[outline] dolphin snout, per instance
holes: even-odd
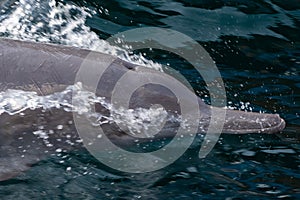
[[[285,121],[277,114],[273,114],[257,113],[240,111],[232,110],[226,110],[226,115],[224,127],[222,132],[232,134],[236,134],[259,133],[265,133],[269,134],[278,132],[282,131],[285,127]]]

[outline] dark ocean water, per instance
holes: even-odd
[[[242,110],[244,103],[249,102],[252,110],[279,114],[286,120],[287,126],[283,132],[273,135],[222,135],[217,144],[205,159],[198,159],[199,144],[196,142],[180,159],[170,166],[159,171],[136,175],[113,172],[102,165],[86,152],[72,152],[50,158],[34,165],[30,170],[18,177],[0,183],[0,199],[229,199],[300,199],[300,44],[300,0],[294,0],[239,0],[234,1],[186,0],[125,1],[119,0],[55,1],[56,7],[62,15],[62,21],[57,27],[48,25],[33,31],[38,22],[46,24],[54,18],[47,14],[49,1],[38,3],[24,0],[18,5],[18,1],[2,1],[0,5],[3,11],[0,17],[0,30],[2,36],[12,36],[19,39],[42,38],[55,43],[68,44],[88,48],[97,43],[97,39],[86,42],[83,33],[90,39],[96,35],[100,38],[98,42],[106,39],[116,33],[140,27],[152,27],[168,28],[184,33],[195,40],[205,48],[216,63],[225,84],[229,105]],[[187,62],[167,52],[161,51],[146,51],[148,59],[164,64],[168,63],[186,77],[200,96],[209,102],[205,85]],[[74,29],[65,33],[62,27],[80,20],[89,30],[85,31]],[[15,26],[11,28],[4,24],[5,20],[12,16],[16,25],[24,25],[24,29],[13,32]],[[33,11],[20,18],[14,11],[19,7],[30,5],[25,10]],[[84,42],[77,43],[72,40],[74,33]],[[85,16],[80,12],[84,6],[91,15]],[[62,9],[69,5],[75,6],[71,9]],[[25,17],[30,14],[32,18]]]

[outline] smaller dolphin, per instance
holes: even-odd
[[[52,108],[48,110],[39,108],[34,110],[27,109],[20,114],[11,115],[7,113],[0,114],[0,180],[6,180],[29,168],[33,164],[50,154],[62,150],[70,150],[77,147],[81,148],[82,144],[77,140],[80,140],[75,128],[72,113],[58,108]],[[44,96],[64,91],[69,86],[75,83],[78,70],[91,51],[67,46],[29,42],[0,38],[0,92],[4,92],[10,89],[15,89],[25,91],[34,91],[37,95]],[[222,132],[231,134],[266,133],[270,134],[282,131],[285,126],[285,121],[276,114],[271,114],[226,110],[226,117]],[[99,60],[114,60],[104,72],[96,90],[96,95],[110,100],[114,87],[120,78],[129,70],[136,74],[136,78],[143,76],[144,68],[103,53],[93,52]],[[130,108],[149,108],[156,104],[162,105],[167,111],[180,112],[176,96],[166,89],[157,85],[150,84],[136,90],[130,101]],[[126,134],[112,122],[101,125],[110,139],[125,148],[135,144],[134,137]],[[205,133],[211,120],[211,106],[205,104],[200,98],[196,97],[201,111],[199,133]],[[178,123],[173,124],[169,122],[156,139],[174,137],[174,129],[178,128]],[[101,105],[96,105],[96,110],[104,115],[109,111]],[[189,98],[195,98],[195,94],[191,92],[186,96],[187,102]],[[152,73],[162,73],[152,69]],[[213,108],[218,110],[223,108]]]

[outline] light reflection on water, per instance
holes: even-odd
[[[300,99],[299,93],[300,81],[299,77],[300,51],[299,41],[300,11],[292,7],[287,9],[275,1],[264,1],[253,3],[246,3],[242,1],[212,3],[204,1],[199,1],[192,3],[184,1],[118,1],[88,2],[67,1],[60,3],[53,1],[39,1],[24,0],[20,1],[2,1],[1,5],[3,9],[0,19],[0,31],[2,36],[72,45],[113,54],[118,50],[105,43],[104,39],[117,32],[141,26],[152,26],[167,27],[183,32],[201,43],[216,61],[225,81],[228,97],[232,104],[241,108],[240,102],[250,102],[253,111],[277,112],[287,120],[287,128],[283,133],[275,135],[223,135],[215,148],[206,159],[201,160],[197,158],[198,147],[202,140],[196,141],[192,148],[180,159],[170,167],[153,173],[134,175],[119,173],[107,169],[85,151],[59,152],[36,164],[27,172],[13,179],[0,183],[0,197],[7,199],[41,198],[46,199],[147,199],[218,198],[265,198],[296,199],[300,193],[299,125]],[[183,61],[174,59],[168,54],[154,54],[154,59],[176,65],[183,74],[193,74]],[[200,95],[205,95],[204,85],[190,80]],[[288,5],[294,1],[287,1]]]

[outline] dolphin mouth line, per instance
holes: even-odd
[[[34,91],[39,95],[44,95],[62,91],[67,88],[65,86],[74,84],[85,60],[90,59],[91,63],[89,70],[95,70],[93,65],[98,63],[97,59],[105,61],[109,66],[102,72],[101,83],[102,87],[97,88],[96,95],[105,98],[109,101],[116,84],[125,73],[130,72],[141,79],[146,77],[141,75],[143,71],[148,72],[147,70],[132,70],[136,66],[121,60],[110,55],[94,52],[97,58],[89,57],[91,51],[72,47],[21,41],[0,38],[0,50],[2,50],[0,68],[2,70],[0,74],[0,92],[9,89],[24,89],[30,91]],[[282,131],[286,125],[285,121],[276,114],[250,113],[234,110],[226,110],[225,120],[222,132],[229,134],[267,133],[269,134]],[[176,97],[161,87],[151,84],[135,92],[135,95],[132,101],[132,106],[137,108],[152,104],[153,102],[157,103],[161,102],[169,110],[176,110],[178,107]],[[198,97],[199,105],[203,114],[200,120],[204,122],[201,131],[206,129],[213,114],[210,110],[215,109],[216,114],[220,108],[214,108],[207,105]],[[195,94],[191,91],[185,98],[190,102],[189,98],[193,99]],[[156,70],[150,73],[159,73]],[[155,97],[159,93],[159,98]],[[34,57],[36,59],[28,59]],[[93,74],[85,74],[87,76]],[[22,68],[19,64],[22,63]]]
[[[280,123],[277,124],[269,127],[263,128],[245,129],[237,129],[239,130],[233,129],[223,129],[224,133],[235,134],[240,134],[261,133],[270,134],[280,132],[285,128],[286,124],[285,119],[284,121],[281,117],[280,119]]]

